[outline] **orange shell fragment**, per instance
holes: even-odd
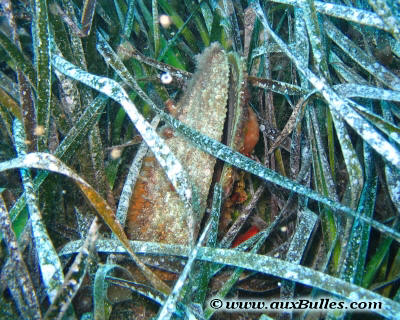
[[[246,122],[244,123],[243,130],[243,145],[240,151],[241,153],[246,155],[248,157],[253,150],[257,143],[259,139],[259,127],[257,117],[255,113],[250,106],[249,108],[248,106],[248,116]]]
[[[242,243],[249,239],[255,235],[260,232],[260,230],[257,226],[253,225],[244,233],[238,236],[234,242],[233,243],[231,247],[234,248],[238,246]]]

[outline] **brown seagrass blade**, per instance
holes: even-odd
[[[188,227],[188,217],[184,205],[177,194],[151,152],[148,152],[143,162],[142,168],[134,189],[127,218],[127,233],[129,238],[137,240],[153,241],[167,243],[188,244],[190,239],[190,231]],[[229,68],[226,52],[215,42],[197,57],[197,70],[190,82],[184,95],[177,105],[178,113],[178,119],[191,127],[212,138],[220,141],[222,136],[226,114],[229,76]],[[167,144],[185,169],[198,192],[201,205],[200,216],[194,218],[198,225],[203,215],[216,161],[213,157],[188,143],[184,138],[172,133],[171,137],[166,140]]]

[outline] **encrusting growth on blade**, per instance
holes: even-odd
[[[131,200],[127,218],[127,233],[130,239],[180,244],[188,244],[190,236],[187,213],[183,204],[151,152],[148,153],[143,163],[141,173],[136,183]],[[228,91],[229,68],[226,54],[218,43],[214,43],[197,57],[197,70],[190,82],[184,95],[177,105],[177,118],[187,125],[215,140],[221,141],[226,113],[226,107]],[[196,221],[200,221],[203,215],[216,160],[210,155],[193,146],[182,137],[172,133],[166,141],[168,145],[186,170],[200,197],[201,208],[199,217],[195,217]]]

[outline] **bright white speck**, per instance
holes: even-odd
[[[324,86],[323,82],[319,81],[314,84],[315,88],[319,91],[321,91]]]
[[[69,104],[73,104],[73,99],[69,96],[68,95],[65,99],[66,103]]]
[[[112,91],[113,87],[109,82],[103,81],[98,81],[98,85],[101,87],[102,85],[102,92],[108,95],[112,95]]]
[[[51,171],[55,172],[58,171],[58,167],[54,164],[53,163],[49,163],[48,166],[48,170]]]
[[[190,189],[186,189],[185,194],[187,199],[190,199],[192,196],[192,191]]]
[[[162,14],[161,16],[160,14],[159,21],[160,23],[163,28],[169,28],[172,22],[170,17],[168,15]]]
[[[355,301],[359,299],[359,297],[358,293],[354,292],[351,292],[349,296],[349,300],[351,300]]]
[[[45,283],[49,283],[53,276],[55,272],[55,268],[53,265],[49,264],[44,264],[46,265],[42,265],[41,272],[42,270],[42,275],[44,282]]]
[[[122,150],[118,148],[113,148],[110,153],[111,158],[115,160],[116,159],[120,158],[122,153]]]
[[[175,309],[175,305],[173,304],[169,304],[167,307],[167,308],[169,312],[173,312]]]
[[[170,84],[172,82],[173,78],[170,73],[166,72],[161,75],[160,79],[163,84]]]
[[[298,274],[297,273],[292,271],[289,271],[285,273],[285,278],[287,278],[292,279],[292,278],[296,279],[298,276]]]

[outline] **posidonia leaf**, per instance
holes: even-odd
[[[178,299],[181,291],[183,287],[184,283],[188,276],[190,271],[192,270],[193,264],[196,258],[197,258],[198,252],[202,244],[209,232],[209,231],[213,225],[213,221],[211,218],[204,228],[202,232],[196,245],[190,253],[186,265],[179,278],[176,282],[174,287],[164,304],[158,315],[158,320],[169,320],[173,314],[173,310],[175,310]]]
[[[4,201],[0,193],[0,228],[5,243],[13,262],[12,268],[8,274],[9,278],[8,283],[9,290],[15,301],[19,311],[23,317],[33,319],[41,319],[41,314],[39,302],[30,277],[28,269],[23,259],[22,253],[18,246],[17,238],[12,228],[11,220],[10,219]]]
[[[368,3],[370,4],[373,9],[383,21],[385,24],[388,30],[393,36],[397,41],[400,41],[400,36],[399,19],[385,0],[369,0]]]
[[[308,243],[311,239],[312,233],[316,225],[318,220],[318,216],[310,210],[306,209],[301,211],[298,220],[298,224],[295,233],[292,238],[290,244],[288,251],[286,255],[286,260],[290,262],[300,264],[302,259]],[[284,297],[290,299],[294,297],[294,282],[286,282],[282,283],[281,292]]]
[[[1,71],[0,72],[0,87],[11,96],[14,100],[18,101],[19,97],[18,86],[12,79]]]
[[[0,87],[0,104],[4,106],[5,107],[17,118],[21,121],[22,121],[21,113],[20,108],[17,102],[5,91]]]
[[[308,33],[308,37],[311,45],[313,59],[314,61],[314,65],[318,67],[319,72],[325,77],[329,78],[329,74],[327,60],[327,56],[322,43],[321,31],[315,6],[315,2],[312,0],[306,0],[303,4],[302,8],[304,15],[304,20],[305,20]]]
[[[331,110],[332,119],[335,127],[336,131],[340,144],[349,177],[349,189],[351,194],[351,198],[349,202],[349,206],[353,208],[357,205],[363,184],[364,181],[361,166],[356,152],[349,138],[348,140],[349,135],[348,130],[345,125],[344,119],[340,117],[336,111]]]
[[[400,102],[400,91],[391,90],[387,90],[380,88],[362,84],[354,83],[346,83],[344,84],[338,84],[333,86],[333,88],[336,92],[342,96],[349,98],[358,97],[370,99],[387,100]],[[284,94],[291,95],[302,95],[310,93],[310,91],[298,86],[291,84],[270,79],[258,78],[253,76],[249,76],[248,79],[252,85],[261,88],[270,90],[278,93],[284,95]]]
[[[179,192],[180,197],[184,198],[186,204],[195,198],[188,180],[181,166],[174,157],[170,159],[171,152],[154,134],[154,130],[137,111],[124,90],[118,83],[110,79],[93,75],[81,70],[62,58],[54,55],[53,62],[56,68],[68,75],[100,91],[116,100],[124,107],[134,123],[139,127],[144,139],[155,154],[159,155],[163,167],[171,166],[166,172],[169,178]],[[204,135],[189,127],[157,108],[156,111],[174,128],[195,145],[206,152],[234,166],[289,189],[310,198],[321,202],[335,209],[343,212],[351,216],[358,216],[353,210],[328,198],[269,169],[219,142]],[[344,119],[362,130],[363,134],[370,138],[366,141],[381,151],[385,157],[400,166],[400,153],[378,133],[362,118],[354,111],[335,93],[331,90],[309,70],[299,66],[316,85],[334,106],[343,116],[343,112],[338,106],[342,106],[351,115]],[[400,242],[400,233],[374,220],[364,217],[359,218]],[[363,126],[357,125],[359,120]],[[188,207],[192,210],[192,204]]]
[[[167,2],[168,1],[162,0],[158,0],[158,3],[161,7],[169,16],[175,26],[180,29],[176,33],[174,37],[169,41],[169,45],[159,54],[158,60],[162,60],[162,58],[165,54],[167,50],[166,49],[178,39],[178,35],[183,36],[192,50],[196,52],[198,47],[197,43],[196,38],[189,28],[186,28],[187,25],[191,20],[193,16],[193,12],[187,17],[185,23],[183,20],[175,10],[176,9]],[[196,7],[199,8],[199,6]]]
[[[370,226],[364,224],[356,218],[353,222],[352,228],[346,248],[344,253],[345,257],[344,263],[341,267],[341,278],[347,281],[360,285],[364,276],[365,269],[365,265],[367,258],[367,253],[370,236]],[[366,180],[362,192],[357,210],[360,214],[372,217],[375,207],[378,179],[375,170],[375,164],[371,161],[373,156],[371,148],[367,146],[365,146],[364,156],[366,161]]]
[[[256,0],[252,4],[265,29],[284,52],[290,60],[291,59],[299,71],[323,96],[329,104],[330,108],[334,110],[369,144],[388,161],[392,163],[396,167],[400,168],[400,152],[389,142],[367,121],[350,107],[349,102],[341,97],[331,89],[326,80],[317,76],[308,69],[301,61],[278,36],[270,27],[259,4]],[[395,86],[400,86],[400,79],[391,77],[388,81]]]
[[[13,42],[0,30],[0,44],[7,52],[10,56],[14,63],[20,67],[29,80],[32,85],[36,88],[36,75],[35,70],[31,62],[26,59],[23,54]]]
[[[386,184],[388,188],[389,194],[391,198],[393,203],[397,210],[397,212],[400,212],[400,194],[398,191],[398,182],[400,179],[400,171],[388,164],[385,167]],[[384,118],[388,121],[393,122],[393,116],[390,110],[390,106],[386,101],[381,101],[381,106]]]
[[[358,97],[370,99],[387,100],[393,101],[400,102],[400,91],[391,90],[387,90],[380,88],[361,84],[353,83],[348,83],[346,84],[340,84],[333,86],[334,90],[339,94],[349,98]]]
[[[158,5],[156,0],[152,0],[152,7],[153,25],[152,23],[153,34],[154,48],[155,56],[158,56],[160,49],[160,37],[159,18],[158,9],[157,7]]]
[[[37,125],[42,127],[45,133],[38,137],[38,150],[43,151],[47,150],[47,142],[49,131],[49,126],[51,110],[50,111],[51,88],[51,63],[50,59],[51,54],[49,41],[49,25],[47,7],[47,0],[35,0],[34,5],[35,11],[33,16],[34,32],[34,39],[37,43],[34,47],[35,51],[35,56],[37,80],[37,105],[36,109]]]
[[[114,269],[122,271],[126,274],[130,274],[128,270],[117,265],[111,264],[102,265],[97,269],[94,281],[93,290],[94,309],[93,314],[95,320],[108,320],[111,312],[111,307],[110,303],[107,298],[108,284],[106,280],[106,275],[114,270]]]
[[[220,249],[205,247],[201,247],[198,252],[197,259],[228,265],[264,273],[281,278],[317,288],[329,292],[349,301],[363,300],[366,301],[382,301],[382,309],[372,311],[388,319],[395,319],[400,312],[400,303],[397,303],[374,292],[318,271],[296,264],[282,260],[267,256],[253,253],[241,252],[231,249]],[[186,246],[176,245],[170,245],[157,243],[136,241],[130,241],[133,249],[136,253],[186,256],[190,255],[190,248]],[[118,242],[110,240],[98,240],[97,245],[98,252],[113,253],[124,253],[125,250]],[[68,255],[77,252],[82,244],[82,241],[74,241],[69,243],[61,250],[60,255]]]
[[[57,292],[64,280],[64,278],[62,266],[56,251],[46,229],[39,206],[38,200],[34,191],[32,178],[29,170],[20,166],[20,172],[24,187],[32,232],[32,237],[35,247],[41,273],[48,297],[51,302],[54,301]],[[22,123],[18,119],[14,119],[14,137],[16,149],[19,156],[26,157],[25,135],[23,131]]]
[[[98,231],[100,227],[97,217],[95,217],[89,229],[87,238],[84,243],[78,255],[77,255],[66,276],[63,284],[46,313],[44,318],[45,320],[56,319],[62,319],[68,308],[73,298],[78,291],[84,279],[88,265],[91,261],[90,256],[95,247],[95,243],[98,236]]]
[[[129,39],[133,25],[134,19],[134,11],[135,1],[129,1],[128,10],[127,14],[125,18],[125,22],[123,30],[123,34],[122,37],[127,40],[128,39]]]
[[[83,35],[88,35],[90,32],[92,24],[96,6],[96,0],[85,0],[84,6],[83,6],[81,22]]]
[[[78,147],[79,143],[81,143],[83,137],[88,131],[93,123],[97,120],[105,105],[107,99],[104,95],[100,95],[93,100],[93,101],[87,108],[75,125],[57,148],[54,155],[65,162],[73,156],[74,152]],[[17,201],[10,211],[10,215],[13,222],[17,219],[24,208],[26,204],[25,193]],[[34,179],[34,191],[36,192],[48,175],[48,171],[41,171]],[[22,230],[18,230],[17,237]]]
[[[274,80],[270,79],[260,78],[252,76],[248,76],[248,80],[252,85],[263,89],[267,89],[280,94],[285,95],[283,94],[292,95],[303,95],[307,93],[308,93],[308,91],[301,87],[292,84]]]
[[[272,231],[277,225],[281,219],[280,220],[281,216],[278,216],[266,229],[245,241],[237,246],[237,248],[243,250],[247,249],[247,245],[252,246],[251,251],[252,253],[256,253],[261,247],[265,242],[270,235]],[[244,271],[241,267],[236,268],[227,281],[225,281],[221,288],[216,295],[221,298],[225,298],[239,279],[241,275]],[[216,309],[212,308],[209,305],[204,312],[206,319],[210,319],[213,314],[215,313]],[[210,273],[214,274],[223,268],[221,265],[212,265],[210,268]],[[223,239],[220,243],[220,247],[224,246],[227,240]],[[264,188],[261,185],[260,190]],[[227,242],[230,243],[230,241]]]
[[[127,84],[136,91],[140,91],[140,88],[136,81],[134,77],[128,70],[118,56],[107,42],[100,32],[97,32],[97,43],[96,47],[99,52],[103,57],[107,63],[111,66],[124,81]]]
[[[203,150],[224,161],[236,167],[251,173],[267,181],[269,181],[302,195],[320,202],[332,208],[343,212],[350,216],[357,217],[359,216],[353,210],[324,196],[319,193],[280,175],[275,172],[239,153],[234,151],[223,144],[207,137],[181,123],[177,120],[164,114],[164,119],[172,126],[184,135],[188,139],[197,146]],[[400,233],[391,228],[384,225],[374,220],[362,216],[361,219],[377,229],[393,237],[396,241],[400,242]]]
[[[327,20],[325,20],[324,25],[327,36],[330,38],[359,65],[382,83],[395,90],[400,90],[400,78],[393,73],[387,69],[371,56],[366,54],[363,50],[341,32],[334,24]]]
[[[142,284],[127,280],[110,276],[106,276],[105,278],[109,283],[117,285],[120,287],[128,289],[145,297],[152,301],[153,301],[162,306],[165,300],[165,296],[159,292],[149,287]],[[177,308],[172,312],[179,317],[184,317],[184,314],[191,316],[195,316],[199,320],[205,320],[200,313],[196,310],[185,305],[178,301],[176,306]],[[99,313],[102,310],[99,308]],[[109,266],[108,264],[103,267]]]
[[[132,258],[146,277],[156,289],[164,293],[169,293],[170,290],[168,286],[163,282],[149,269],[144,265],[134,253],[129,245],[129,241],[125,234],[123,229],[120,224],[116,221],[114,213],[105,200],[83,179],[54,156],[47,153],[30,153],[24,156],[0,163],[0,171],[8,170],[18,168],[34,168],[52,171],[65,175],[71,178],[76,182],[91,204],[122,243]]]
[[[363,290],[328,277],[322,273],[358,286],[369,284],[368,299],[375,292],[374,300],[387,305],[383,296],[399,303],[400,292],[397,288],[400,256],[396,251],[400,235],[399,222],[395,215],[400,207],[400,170],[384,153],[400,156],[400,146],[398,68],[400,54],[399,29],[400,6],[397,0],[341,1],[292,0],[208,1],[128,0],[98,1],[94,11],[95,0],[37,0],[24,1],[4,0],[2,4],[13,3],[14,22],[4,9],[0,28],[0,87],[16,104],[7,107],[0,95],[0,162],[15,157],[12,123],[20,108],[29,152],[36,152],[37,139],[32,128],[36,127],[35,115],[18,95],[29,90],[32,111],[37,107],[38,42],[34,4],[59,5],[63,13],[50,9],[48,25],[51,37],[60,50],[52,52],[86,71],[116,80],[149,123],[150,116],[169,128],[162,135],[183,167],[188,168],[169,143],[171,135],[180,139],[178,144],[188,155],[205,151],[211,160],[221,159],[234,170],[242,169],[250,202],[240,207],[241,214],[227,234],[217,227],[223,198],[221,187],[217,186],[212,210],[205,213],[214,220],[207,247],[227,248],[246,215],[257,214],[271,224],[233,250],[214,250],[200,247],[195,256],[190,246],[163,246],[150,242],[132,242],[146,266],[160,268],[164,277],[178,280],[171,296],[158,292],[152,284],[145,285],[103,271],[119,272],[127,264],[139,272],[115,233],[104,229],[108,237],[98,243],[105,250],[96,255],[98,263],[90,263],[83,285],[78,289],[83,276],[82,260],[59,303],[41,299],[28,311],[28,299],[40,297],[34,291],[47,293],[43,280],[35,290],[24,289],[20,283],[26,278],[12,268],[21,264],[9,248],[0,275],[0,287],[12,293],[12,299],[0,299],[0,318],[39,318],[48,311],[47,318],[59,318],[71,295],[78,290],[78,297],[71,308],[88,311],[81,319],[124,317],[134,304],[134,313],[139,313],[144,306],[137,294],[159,304],[161,312],[172,318],[205,319],[204,312],[211,316],[206,294],[214,295],[217,281],[230,272],[218,293],[223,295],[251,290],[264,284],[265,273],[282,276],[280,298],[293,298],[305,292],[310,299],[325,292],[330,296],[337,296],[336,289],[350,301],[364,301]],[[117,221],[124,221],[127,209],[142,200],[149,200],[148,193],[132,191],[140,188],[140,161],[148,147],[137,132],[123,108],[102,93],[94,100],[95,90],[57,70],[53,64],[51,78],[42,77],[44,83],[51,81],[51,108],[48,151],[71,168],[75,169],[101,196],[84,191],[100,207],[109,185],[119,201],[118,211],[114,210],[112,197],[106,197]],[[204,89],[186,89],[186,83],[194,75],[172,67],[172,65],[192,71],[194,55],[214,41],[220,43],[247,66],[248,75],[235,72],[235,63],[230,62],[231,73],[226,78],[230,88],[247,88],[246,79],[252,86],[232,99],[251,106],[260,122],[261,139],[249,158],[240,156],[232,145],[207,138],[207,132],[173,115],[165,114],[163,102],[189,93],[208,92],[211,77],[204,77]],[[34,192],[53,244],[62,245],[79,236],[83,241],[87,232],[87,204],[69,180],[65,184],[49,170],[20,168],[32,172],[33,188],[24,192],[24,184],[16,178],[19,169],[0,173],[0,188],[7,208],[15,204],[9,213],[19,249],[31,257],[35,252],[25,200]],[[301,98],[312,93],[314,98],[305,107],[306,118],[292,116],[283,132],[279,134]],[[135,295],[121,295],[129,300],[112,310],[106,300],[115,301],[114,289],[119,287],[128,288]],[[152,163],[144,161],[144,168],[156,165],[184,215],[188,212],[153,156]],[[287,232],[279,228],[290,214],[302,215],[306,210],[309,214],[308,222],[297,224],[290,219]],[[263,258],[289,247],[286,258],[293,264]],[[84,22],[86,16],[92,27],[91,35],[83,40],[79,21]],[[176,24],[161,28],[157,18],[166,13]],[[390,312],[383,308],[376,317],[397,318],[398,305]],[[283,48],[263,25],[262,18],[287,45]],[[172,84],[161,83],[157,75],[159,70],[170,73]],[[206,116],[201,104],[196,116],[213,121],[216,107]],[[359,316],[328,311],[329,320]],[[64,250],[76,253],[84,241],[68,243]],[[91,152],[87,139],[95,123],[97,132]],[[86,290],[95,286],[93,276],[97,271],[101,277],[96,292]],[[41,277],[39,268],[30,268],[30,275],[34,281]],[[233,251],[245,251],[261,246],[260,256]],[[175,211],[161,206],[160,213],[176,217]],[[316,223],[323,223],[328,211],[327,228],[311,228]],[[303,257],[304,265],[324,273],[313,272],[298,265]],[[198,173],[205,171],[199,161],[194,161]],[[167,233],[177,224],[169,222],[165,229]],[[106,172],[108,181],[94,178]],[[157,197],[169,200],[167,193],[159,192]],[[378,237],[383,244],[376,246],[370,243]],[[182,234],[186,234],[187,221],[182,221]],[[252,2],[260,3],[262,14],[258,12]],[[306,312],[298,318],[306,319],[314,317]],[[199,185],[187,170],[194,188]],[[129,216],[126,223],[141,225]],[[89,15],[84,14],[86,4],[90,5]],[[282,154],[267,152],[276,147]],[[181,276],[185,260],[190,263]],[[200,235],[206,223],[198,224]],[[304,251],[309,238],[311,250]],[[278,238],[272,238],[272,232],[280,233]],[[337,96],[343,100],[334,106]],[[163,221],[150,219],[161,226]],[[264,314],[259,320],[271,319]],[[155,190],[160,183],[151,183]],[[329,238],[328,247],[322,241]],[[221,213],[228,220],[228,212]],[[210,260],[201,260],[203,254]]]
[[[386,25],[378,15],[372,12],[347,6],[337,4],[333,3],[325,3],[321,1],[314,1],[315,8],[317,12],[327,15],[343,19],[363,25],[375,27],[386,31],[390,31],[390,27]],[[303,0],[271,0],[271,2],[281,3],[298,7],[302,8]]]
[[[218,234],[218,229],[222,199],[222,188],[220,184],[216,182],[214,189],[212,207],[210,215],[211,226],[207,240],[206,246],[216,247],[217,238]],[[208,285],[213,275],[211,268],[211,264],[203,262],[198,267],[199,272],[196,273],[193,277],[197,288],[195,289],[193,301],[199,303],[203,304],[208,290]],[[191,287],[194,288],[194,286]]]
[[[147,144],[142,143],[139,148],[133,160],[126,178],[123,189],[121,193],[116,213],[116,217],[119,223],[124,227],[130,202],[134,187],[140,172],[144,157],[145,157],[148,150]],[[160,121],[160,117],[155,117],[151,123],[151,124],[155,129]]]

